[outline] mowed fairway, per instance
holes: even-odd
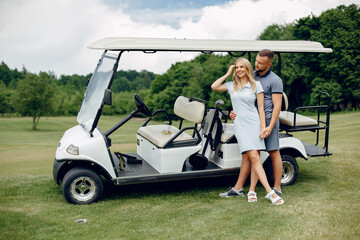
[[[265,198],[265,190],[259,184],[257,191],[259,199],[257,203],[248,203],[246,198],[219,199],[218,194],[234,183],[235,178],[218,178],[114,187],[106,182],[104,196],[98,203],[80,206],[68,204],[62,195],[60,186],[56,185],[52,178],[52,165],[57,144],[65,130],[77,124],[75,117],[57,117],[41,118],[37,131],[31,131],[32,120],[28,118],[0,118],[0,239],[194,239],[359,239],[360,233],[360,125],[360,112],[334,114],[331,116],[329,149],[334,153],[329,157],[311,158],[307,161],[298,157],[299,175],[295,185],[283,187],[285,204],[281,206],[274,206]],[[143,120],[135,119],[130,121],[111,136],[113,145],[112,150],[127,152],[136,152],[136,129],[141,126]],[[100,127],[104,132],[122,118],[118,117],[103,117],[100,121]],[[297,133],[298,137],[309,142],[314,142],[315,137],[314,133]],[[86,223],[75,223],[79,219],[87,219]]]

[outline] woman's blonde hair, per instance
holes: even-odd
[[[248,78],[253,92],[255,91],[256,87],[256,82],[254,78],[254,72],[250,62],[245,58],[241,57],[237,59],[234,64],[235,65],[239,62],[243,64],[244,65],[246,70],[246,74]],[[234,71],[233,78],[234,84],[233,89],[234,87],[234,91],[238,91],[240,89],[241,91],[240,79],[238,75],[237,77],[236,71]]]

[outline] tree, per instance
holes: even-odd
[[[151,92],[152,94],[156,94],[162,91],[167,87],[170,82],[170,78],[169,74],[166,73],[162,75],[157,75],[154,80],[151,84]]]
[[[291,40],[295,39],[293,32],[294,31],[293,26],[294,28],[294,24],[291,24],[283,25],[274,24],[269,26],[259,35],[258,39],[266,40],[264,39],[273,40]]]
[[[360,80],[358,76],[360,71],[360,10],[357,5],[353,4],[348,6],[340,5],[335,9],[331,9],[324,12],[318,17],[313,16],[300,19],[295,26],[294,34],[297,39],[311,40],[321,42],[325,47],[329,47],[333,49],[333,54],[320,55],[316,58],[304,59],[310,68],[313,78],[321,78],[332,84],[320,84],[324,87],[335,86],[342,86],[339,90],[341,94],[340,98],[343,106],[354,108],[358,108],[360,100]],[[311,87],[319,89],[319,86],[312,84]],[[338,97],[333,104],[338,104]]]
[[[17,94],[15,95],[16,101],[16,110],[23,116],[31,116],[33,120],[32,130],[36,130],[40,117],[49,114],[53,111],[53,103],[55,88],[56,86],[53,79],[51,79],[47,73],[42,72],[38,75],[27,73],[23,80],[19,81],[17,89]]]
[[[1,62],[0,67],[0,81],[2,81],[7,87],[8,85],[12,79],[12,73],[8,66],[3,62]]]
[[[6,93],[6,86],[4,82],[2,81],[0,81],[0,114],[2,114],[3,116],[4,112],[5,114],[7,110]]]
[[[279,25],[272,25],[266,28],[263,33],[258,37],[262,40],[293,40],[291,39],[316,41],[322,43],[324,47],[328,47],[333,49],[333,54],[282,54],[282,79],[284,83],[284,90],[289,95],[290,109],[295,106],[308,105],[314,103],[318,92],[327,91],[330,95],[332,107],[341,110],[341,108],[359,108],[360,98],[360,80],[359,76],[360,70],[360,10],[357,5],[353,4],[348,6],[341,5],[334,9],[330,9],[324,12],[319,16],[312,15],[299,19],[293,24],[283,26]],[[276,70],[276,63],[274,63],[272,69]]]

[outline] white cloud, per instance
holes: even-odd
[[[216,6],[205,7],[201,9],[188,11],[181,10],[174,12],[167,13],[160,11],[147,9],[145,14],[140,17],[131,16],[121,8],[111,8],[99,0],[28,0],[15,0],[11,1],[0,1],[0,61],[4,61],[10,68],[22,68],[23,64],[30,72],[53,71],[57,74],[87,74],[93,71],[101,52],[87,49],[86,46],[92,42],[101,38],[111,36],[141,37],[194,38],[249,39],[254,39],[269,25],[275,23],[283,24],[292,22],[297,19],[312,14],[318,15],[323,11],[335,7],[341,3],[349,4],[355,1],[343,0],[324,0],[320,1],[308,0],[260,0],[256,1],[246,0],[232,1]],[[139,53],[134,55],[124,54],[123,59],[120,64],[120,68],[125,69],[148,70],[163,74],[174,62],[190,59],[194,54],[167,53],[148,55]],[[175,28],[171,22],[181,19]],[[131,14],[144,13],[144,9]]]

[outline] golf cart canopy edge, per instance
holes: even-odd
[[[215,52],[257,52],[263,49],[269,49],[276,53],[331,53],[333,52],[331,48],[324,48],[321,43],[312,41],[296,40],[280,40],[276,41],[272,40],[236,40],[202,39],[187,39],[151,38],[141,38],[119,37],[107,37],[91,43],[88,47],[89,49],[100,50],[125,51],[175,51],[198,52],[210,53]]]

